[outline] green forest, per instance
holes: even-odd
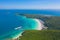
[[[58,30],[47,30],[49,31],[45,30],[41,31],[37,30],[29,30],[24,32],[22,37],[20,37],[20,40],[60,40],[60,31]]]

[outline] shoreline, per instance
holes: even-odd
[[[43,21],[38,19],[34,19],[37,23],[36,31],[37,30],[41,30],[46,27],[44,27],[44,22]]]
[[[21,34],[25,32],[22,32],[16,35],[12,38],[10,39],[14,40],[18,39],[18,38],[23,35]]]
[[[37,26],[33,29],[36,30],[42,30],[44,27],[43,23],[41,22],[42,20],[41,21],[38,19],[32,19],[37,22]],[[25,32],[21,32],[21,33],[11,39],[15,40],[21,37],[23,35],[21,34]]]

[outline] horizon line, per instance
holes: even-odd
[[[0,9],[1,10],[60,10],[60,9]]]

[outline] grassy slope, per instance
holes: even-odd
[[[25,31],[23,35],[20,39],[21,40],[60,40],[60,31],[58,30],[54,30],[46,31],[42,31],[32,30],[30,31]]]

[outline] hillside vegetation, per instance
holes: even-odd
[[[33,30],[29,30],[24,32],[22,37],[20,37],[20,40],[60,40],[60,31],[58,30],[47,30],[49,31],[45,30],[46,31],[42,30],[44,31]]]

